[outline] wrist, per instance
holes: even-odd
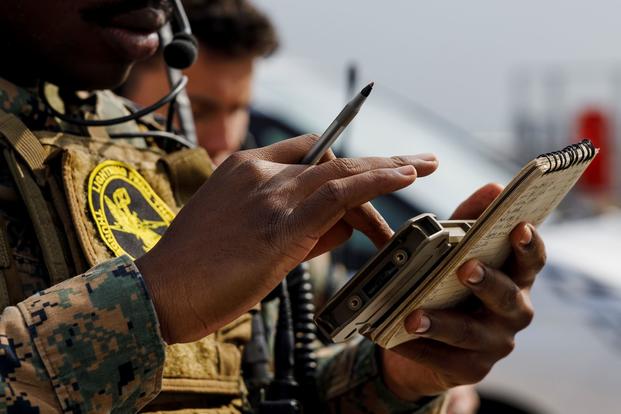
[[[417,370],[411,361],[403,361],[404,358],[392,351],[377,347],[377,353],[376,357],[380,366],[380,375],[387,389],[393,393],[398,398],[402,400],[424,404],[432,400],[442,394],[443,390],[436,390],[436,387],[429,387],[421,383],[428,374],[422,370]]]
[[[393,375],[389,368],[391,364],[389,360],[386,359],[389,352],[391,352],[377,346],[377,357],[380,367],[380,375],[387,389],[391,391],[395,396],[404,401],[416,401],[426,396],[418,392],[413,391],[394,375]]]
[[[152,256],[148,254],[145,254],[134,261],[135,266],[137,267],[145,283],[147,290],[156,312],[160,328],[160,333],[164,341],[168,344],[174,343],[169,333],[166,311],[167,307],[164,303],[165,299],[164,289],[162,289],[161,276],[161,267],[158,268],[157,264],[153,262]]]

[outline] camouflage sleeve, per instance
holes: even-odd
[[[352,341],[343,346],[330,347],[319,352],[320,360],[317,381],[321,400],[327,405],[324,412],[350,414],[366,413],[383,414],[393,413],[438,414],[444,412],[444,396],[426,399],[424,401],[412,402],[401,400],[386,387],[380,374],[379,362],[377,356],[377,348],[371,341],[364,339],[360,341]]]
[[[14,307],[5,308],[0,321],[0,412],[14,413],[67,412],[84,414],[115,411],[134,412],[143,406],[159,392],[164,358],[164,345],[161,339],[156,314],[140,273],[128,257],[121,257],[103,263],[80,275],[33,295]]]

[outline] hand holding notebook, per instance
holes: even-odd
[[[536,226],[541,223],[560,202],[586,169],[597,152],[590,141],[586,140],[559,151],[539,156],[525,166],[466,232],[460,242],[452,244],[435,266],[418,282],[400,293],[398,302],[391,297],[393,305],[384,307],[379,306],[373,307],[373,320],[378,322],[369,328],[368,308],[364,306],[374,298],[355,295],[362,303],[351,315],[349,325],[354,319],[360,332],[384,347],[391,348],[415,337],[405,331],[403,320],[416,309],[433,309],[450,307],[456,304],[468,294],[468,289],[461,284],[455,274],[456,270],[470,258],[477,258],[490,267],[497,268],[504,263],[510,252],[509,233],[521,222],[528,222]],[[342,290],[351,289],[357,278],[363,277],[365,272],[369,273],[369,263],[378,263],[378,255],[394,254],[385,248],[364,267]],[[325,316],[343,318],[343,312],[336,313],[332,299],[318,317]],[[382,280],[387,285],[391,282],[390,277],[401,276],[397,272]],[[386,295],[379,289],[374,289],[373,296]],[[362,311],[366,312],[364,320],[355,319]],[[417,258],[405,256],[408,261]]]

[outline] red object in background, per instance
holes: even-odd
[[[586,138],[591,140],[596,148],[600,149],[599,153],[585,172],[580,180],[580,184],[582,188],[588,191],[603,192],[612,188],[612,169],[613,139],[612,122],[604,112],[595,108],[588,108],[578,115],[577,122],[577,136],[578,140]]]

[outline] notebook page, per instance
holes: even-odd
[[[536,184],[530,186],[510,207],[499,219],[491,229],[483,235],[479,241],[475,243],[468,253],[457,265],[453,266],[454,270],[471,258],[478,258],[488,265],[494,267],[498,267],[503,264],[510,252],[509,235],[516,225],[523,221],[527,221],[538,226],[560,202],[580,177],[587,164],[582,164],[581,168],[561,171],[539,177]],[[466,289],[457,280],[455,273],[451,272],[440,283],[422,304],[422,306],[429,307],[447,306],[462,298],[462,292]]]

